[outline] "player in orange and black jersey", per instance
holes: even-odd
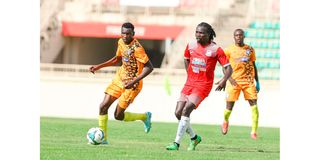
[[[119,99],[116,109],[114,113],[115,119],[123,121],[131,121],[140,120],[144,122],[145,132],[148,133],[151,128],[151,112],[139,113],[125,112],[130,103],[132,103],[141,90],[143,83],[142,79],[152,72],[153,66],[148,57],[144,49],[138,41],[137,39],[133,38],[134,34],[134,28],[133,24],[129,23],[124,23],[121,28],[121,37],[118,41],[118,46],[117,51],[115,56],[109,60],[103,63],[90,67],[90,71],[93,73],[101,68],[111,66],[117,64],[117,62],[122,61],[122,63],[110,85],[106,88],[104,100],[100,103],[99,120],[99,127],[104,130],[105,138],[102,144],[108,144],[107,137],[107,133],[108,111],[109,108],[115,100]]]
[[[241,29],[236,29],[234,32],[234,38],[235,44],[230,45],[229,47],[225,49],[225,53],[233,69],[233,72],[227,84],[226,91],[227,89],[226,98],[226,108],[224,112],[224,120],[221,128],[223,135],[227,134],[228,129],[229,125],[229,118],[233,108],[235,101],[237,101],[241,91],[243,92],[245,100],[249,102],[252,112],[252,129],[250,134],[252,139],[257,139],[257,134],[258,122],[259,114],[257,106],[257,93],[259,92],[260,88],[257,69],[255,64],[256,58],[254,49],[250,46],[244,43],[244,31]],[[256,83],[253,83],[255,79]]]

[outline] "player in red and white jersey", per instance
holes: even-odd
[[[176,116],[179,121],[176,137],[174,142],[166,147],[167,150],[178,150],[180,145],[181,139],[186,131],[191,137],[191,141],[189,145],[188,150],[195,150],[195,148],[201,141],[201,137],[194,132],[191,126],[190,121],[190,115],[193,110],[197,108],[202,101],[208,96],[212,88],[214,80],[214,72],[217,61],[224,67],[225,71],[225,75],[220,81],[216,83],[218,85],[216,91],[225,90],[226,82],[232,73],[232,69],[227,58],[223,51],[213,40],[216,35],[212,27],[207,23],[203,22],[197,25],[195,34],[196,40],[188,43],[184,54],[184,61],[187,73],[187,80],[181,92],[181,95],[177,103],[175,113]]]

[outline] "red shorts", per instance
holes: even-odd
[[[197,108],[202,101],[208,96],[210,92],[212,87],[202,88],[194,86],[185,85],[181,92],[181,95],[179,101],[189,101],[195,104]]]

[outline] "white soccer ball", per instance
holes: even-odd
[[[87,138],[90,144],[97,145],[101,143],[102,143],[102,142],[104,138],[104,134],[103,130],[98,127],[93,127],[95,128],[90,128],[87,133]]]

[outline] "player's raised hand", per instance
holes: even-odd
[[[230,76],[229,81],[230,82],[232,86],[238,86],[237,82],[232,78]]]
[[[215,91],[219,91],[223,90],[224,92],[226,85],[226,80],[222,79],[214,84],[218,85],[216,89],[215,90]]]
[[[131,81],[130,81],[124,84],[124,88],[126,89],[130,89],[138,85],[138,83],[133,80]]]
[[[258,94],[260,90],[260,85],[259,81],[257,82],[256,83],[256,90]]]
[[[95,66],[91,66],[89,69],[91,73],[92,72],[94,74],[96,70],[97,70]]]

